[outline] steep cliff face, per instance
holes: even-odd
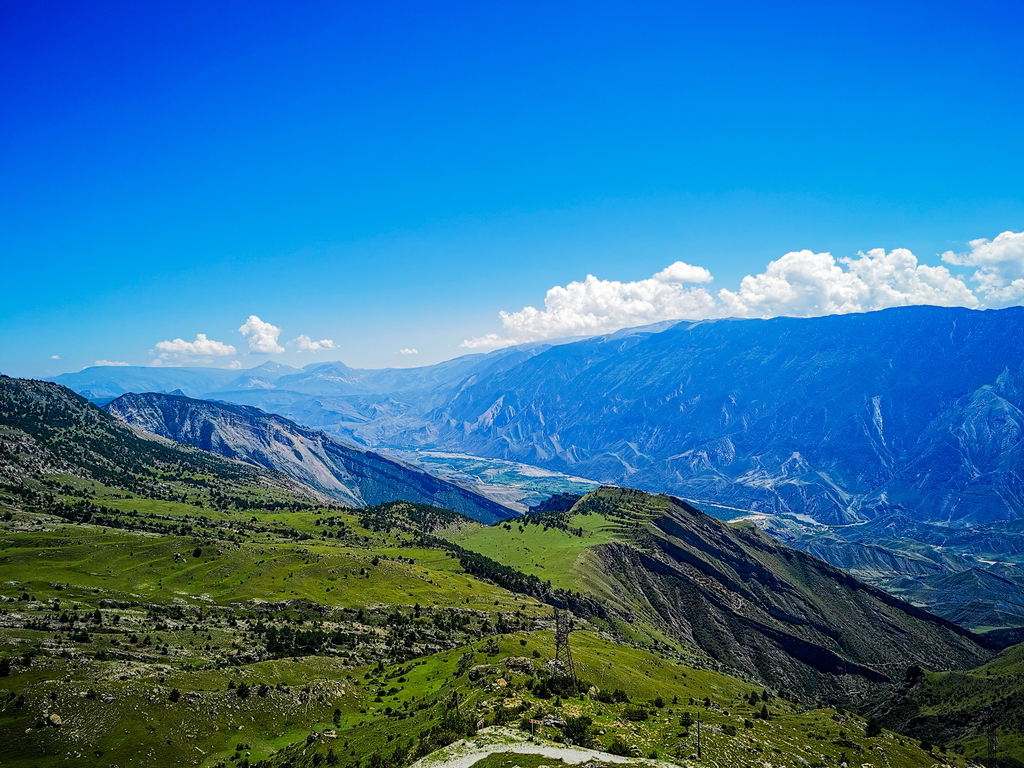
[[[513,515],[511,511],[471,491],[389,458],[336,441],[322,432],[302,427],[282,417],[266,413],[255,408],[153,393],[124,395],[104,406],[107,411],[123,421],[152,433],[208,451],[281,472],[347,505],[356,506],[401,500],[432,504],[455,510],[480,521],[493,522]]]
[[[965,524],[1024,517],[1024,415],[1024,308],[982,312],[930,307],[910,307],[867,314],[813,318],[682,323],[661,332],[592,339],[550,349],[513,367],[464,386],[448,402],[429,413],[429,424],[404,436],[476,454],[520,460],[596,479],[762,511],[803,514],[829,525],[856,522],[891,512],[903,512],[923,521]]]

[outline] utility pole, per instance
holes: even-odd
[[[570,620],[565,611],[554,607],[554,616],[556,628],[555,633],[556,648],[555,653],[555,661],[560,663],[567,674],[575,684],[577,680],[569,644],[569,634],[571,630]]]

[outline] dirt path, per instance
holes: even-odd
[[[531,741],[527,734],[508,728],[492,727],[481,730],[475,738],[462,740],[417,761],[411,768],[469,768],[479,760],[496,753],[535,754],[572,764],[579,764],[593,760],[603,763],[634,763],[632,759],[603,752],[577,747],[569,747],[537,739]],[[651,765],[656,761],[643,761]]]

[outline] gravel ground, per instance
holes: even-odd
[[[604,763],[631,763],[636,761],[629,758],[583,748],[563,746],[536,739],[531,742],[529,736],[517,730],[501,727],[492,727],[481,730],[475,738],[462,740],[417,761],[411,768],[469,768],[476,762],[492,754],[505,752],[515,754],[537,754],[571,764],[581,764],[592,760]],[[657,764],[648,759],[645,764]]]

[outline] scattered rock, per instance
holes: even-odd
[[[524,672],[532,671],[533,667],[533,663],[531,659],[527,657],[507,657],[501,662],[505,667],[511,670],[516,670]]]
[[[498,674],[499,669],[493,665],[481,664],[473,667],[469,670],[468,675],[470,681],[476,681],[490,675]]]

